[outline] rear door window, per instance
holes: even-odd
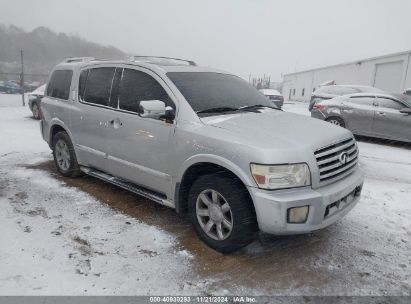
[[[68,100],[70,92],[71,81],[73,73],[72,70],[55,70],[52,75],[48,84],[47,89],[46,95],[55,98],[66,100]]]
[[[113,80],[111,92],[110,97],[109,106],[116,109],[118,108],[119,92],[119,87],[122,74],[123,70],[123,68],[116,68],[116,69]]]
[[[80,99],[80,100],[84,100],[84,96],[86,85],[87,78],[88,76],[89,70],[87,69],[88,70],[83,70],[80,75],[79,80],[79,87],[78,92]]]
[[[114,75],[115,71],[115,67],[104,67],[100,68],[94,68],[89,70],[88,73],[85,88],[83,88],[81,83],[82,79],[80,74],[80,82],[79,93],[83,95],[83,99],[85,102],[105,106],[109,106],[110,93]],[[80,92],[84,89],[84,93]]]
[[[351,96],[350,98],[350,102],[352,102],[356,104],[361,105],[373,106],[375,101],[375,97],[373,96]]]
[[[404,105],[399,102],[396,101],[388,98],[378,98],[378,104],[380,108],[387,108],[392,109],[399,110],[405,107]]]
[[[119,108],[125,110],[133,112],[140,113],[140,101],[157,100],[163,101],[168,106],[175,107],[167,93],[161,85],[151,76],[146,73],[140,71],[129,69],[124,69],[119,89]]]

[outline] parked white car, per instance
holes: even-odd
[[[38,88],[28,94],[29,103],[29,107],[33,114],[33,117],[37,119],[40,119],[40,110],[39,105],[44,95],[46,85],[45,84],[38,87]]]

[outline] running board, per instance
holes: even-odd
[[[163,205],[171,208],[175,208],[174,203],[168,200],[165,195],[156,192],[126,181],[103,172],[92,168],[80,166],[80,170],[86,174],[107,182],[139,195],[147,198]]]

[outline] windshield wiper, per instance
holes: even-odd
[[[196,112],[197,114],[202,113],[220,113],[229,112],[242,111],[257,112],[258,108],[268,108],[277,110],[281,110],[279,108],[265,105],[261,105],[259,104],[257,105],[253,105],[245,106],[237,108],[231,107],[217,107],[201,110]]]
[[[234,111],[238,111],[238,109],[237,108],[229,107],[213,107],[215,108],[211,108],[202,110],[196,112],[197,114],[200,113],[220,113]]]
[[[246,110],[250,109],[250,110],[258,108],[268,108],[277,110],[281,110],[279,108],[271,106],[264,105],[258,104],[259,105],[254,105],[244,106],[237,109],[240,110]]]

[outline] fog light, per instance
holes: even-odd
[[[287,211],[287,222],[290,223],[305,223],[307,219],[308,216],[309,206],[305,206],[301,207],[289,208]]]
[[[357,197],[361,195],[362,188],[362,184],[361,186],[357,186],[355,189],[354,194],[355,197]]]

